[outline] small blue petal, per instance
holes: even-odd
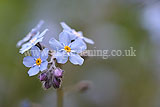
[[[18,42],[16,46],[19,47],[25,42],[26,42],[31,38],[32,34],[30,32],[28,35],[21,40],[19,41]]]
[[[70,44],[71,50],[73,50],[78,53],[80,53],[87,49],[87,47],[85,43],[84,43],[82,39],[79,38],[77,39],[73,42]]]
[[[39,36],[40,32],[37,32],[36,35],[35,35],[30,39],[28,43],[34,44],[35,43],[35,39],[36,41],[38,36]],[[33,41],[34,41],[34,42],[33,43]]]
[[[38,42],[42,42],[44,37],[40,37],[42,38],[38,38],[32,45],[33,46],[37,44]]]
[[[42,62],[40,66],[40,70],[43,71],[47,69],[48,63],[49,62],[46,61]]]
[[[62,22],[60,23],[63,29],[63,31],[67,32],[71,35],[68,36],[70,36],[70,40],[74,40],[76,37],[76,35],[72,33],[76,30],[70,28],[65,22]]]
[[[82,65],[84,61],[83,57],[82,59],[78,54],[71,53],[69,58],[70,62],[76,65]]]
[[[35,67],[30,68],[28,72],[29,76],[33,76],[39,73],[39,66],[33,66]]]
[[[84,37],[83,36],[84,41],[90,44],[94,44],[94,41],[88,38]]]
[[[39,22],[31,31],[32,34],[39,31],[42,26],[44,23],[43,19],[42,21],[41,19]]]
[[[34,58],[30,56],[26,56],[25,58],[24,56],[23,63],[26,67],[32,67],[35,63],[35,62]]]
[[[83,36],[83,32],[82,31],[78,31],[78,33],[82,38]]]
[[[61,52],[59,52],[59,51],[55,53],[55,58],[56,58],[58,63],[60,63],[64,64],[68,61],[68,57],[67,53],[63,51]]]
[[[69,32],[70,34],[70,38],[71,40],[75,40],[77,37],[78,39],[77,35],[76,35],[72,32],[77,32],[73,29]]]
[[[28,50],[32,47],[32,44],[28,42],[28,43],[22,45],[22,47],[19,52],[22,54]]]
[[[64,22],[62,22],[60,23],[63,29],[66,30],[71,30],[71,28]]]
[[[46,48],[42,50],[44,51],[41,52],[41,59],[44,60],[42,61],[47,60],[48,56],[48,51],[50,51]]]
[[[49,29],[45,29],[39,36],[38,34],[38,38],[40,38],[44,36],[48,30]]]
[[[54,38],[51,38],[49,41],[49,43],[52,49],[55,50],[59,50],[64,48],[64,46],[58,41]]]
[[[64,31],[60,33],[59,38],[60,43],[62,43],[66,46],[68,46],[71,41],[70,37],[70,33],[69,33],[65,31]]]
[[[33,46],[31,49],[31,54],[35,59],[36,57],[36,59],[40,57],[40,50],[37,46]]]

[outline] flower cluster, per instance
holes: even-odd
[[[88,48],[87,47],[86,43],[93,44],[94,44],[94,41],[83,36],[82,32],[81,31],[75,32],[77,31],[69,27],[66,23],[62,22],[60,23],[63,29],[63,30],[59,35],[59,41],[58,41],[54,38],[52,38],[48,41],[51,48],[50,51],[48,48],[41,44],[41,41],[42,43],[44,37],[49,30],[45,28],[41,33],[40,31],[44,21],[40,21],[36,27],[31,30],[26,37],[21,40],[17,43],[17,47],[21,47],[20,51],[18,51],[22,54],[29,52],[29,56],[24,57],[23,62],[25,66],[30,68],[28,72],[29,76],[33,76],[38,74],[40,71],[39,77],[40,81],[41,81],[44,88],[47,89],[51,87],[52,86],[56,89],[60,87],[61,85],[64,72],[60,67],[61,64],[65,64],[69,60],[72,64],[77,65],[82,65],[84,61],[84,60],[79,54],[86,50]]]

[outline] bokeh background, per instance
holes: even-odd
[[[64,96],[64,107],[160,107],[160,50],[160,0],[0,0],[0,107],[56,107],[56,90],[52,88],[46,91],[42,89],[41,83],[37,78],[37,76],[33,77],[29,77],[27,73],[28,69],[22,63],[24,55],[19,54],[19,50],[16,46],[16,43],[26,35],[41,19],[45,20],[45,26],[49,28],[50,31],[43,42],[47,47],[47,41],[52,37],[58,38],[58,35],[62,30],[59,22],[64,21],[73,28],[83,31],[85,36],[95,40],[95,45],[88,45],[88,49],[101,49],[106,50],[119,49],[124,50],[133,47],[136,51],[136,57],[109,57],[108,59],[104,59],[101,57],[89,57],[82,66],[75,66],[69,63],[65,64],[62,68],[66,71],[63,83],[64,88],[68,89]],[[78,90],[74,89],[80,81],[89,81],[90,87],[86,92],[79,92]]]

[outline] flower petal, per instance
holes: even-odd
[[[22,54],[28,50],[32,47],[32,44],[28,42],[28,43],[22,45],[22,47],[19,52]]]
[[[73,28],[70,32],[70,39],[72,40],[74,40],[79,37],[75,34],[76,30],[74,29]]]
[[[94,44],[94,41],[88,38],[84,37],[83,36],[84,41],[90,44]]]
[[[42,26],[44,23],[43,19],[42,21],[41,19],[39,22],[31,31],[32,34],[39,31]]]
[[[44,33],[45,35],[44,30],[40,35],[40,32],[39,32],[33,37],[32,38],[29,42],[33,45],[32,46],[36,45],[38,42],[42,42],[44,37]]]
[[[38,38],[33,44],[33,46],[37,44],[38,42],[42,42],[44,37],[40,37],[42,38]]]
[[[83,36],[83,32],[82,31],[78,31],[78,33],[82,38]]]
[[[38,35],[39,37],[40,32],[38,32],[31,38],[32,39],[28,41],[32,44],[32,42],[35,43],[33,42],[36,38],[37,40]]]
[[[59,63],[65,64],[68,60],[68,56],[67,53],[63,51],[61,52],[57,51],[59,52],[54,53],[56,54],[54,55],[57,60],[58,64]]]
[[[69,58],[70,62],[76,65],[82,65],[84,61],[83,57],[82,59],[78,54],[71,53]]]
[[[28,72],[29,76],[33,76],[39,73],[39,66],[33,66],[35,67],[30,68]]]
[[[40,66],[40,70],[43,71],[47,69],[48,63],[49,62],[46,61],[42,62]]]
[[[59,38],[60,43],[62,43],[66,46],[68,46],[71,42],[70,36],[71,36],[69,32],[64,31],[60,33]]]
[[[31,37],[33,35],[30,33],[26,35],[27,36],[22,39],[23,40],[18,41],[17,45],[15,46],[20,47],[23,43],[27,42]]]
[[[40,57],[40,50],[37,46],[33,46],[31,49],[31,54],[35,59],[36,57],[36,59]]]
[[[57,50],[64,48],[64,46],[58,41],[54,38],[51,38],[49,41],[49,43],[52,49]]]
[[[60,23],[63,29],[66,30],[71,30],[71,28],[64,22],[62,22]]]
[[[47,60],[48,56],[48,51],[50,50],[46,48],[42,50],[44,51],[41,52],[41,59],[44,60],[42,61]]]
[[[79,38],[77,39],[73,42],[70,44],[71,50],[73,50],[78,53],[80,53],[87,49],[87,47],[85,43],[84,43],[82,39]]]
[[[25,58],[24,56],[23,63],[26,67],[32,67],[35,63],[35,62],[34,58],[30,56],[26,56]]]
[[[44,36],[48,30],[49,29],[45,29],[39,36],[38,34],[38,38],[40,38]]]

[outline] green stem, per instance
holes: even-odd
[[[63,90],[62,86],[58,89],[57,90],[57,107],[63,107]]]

